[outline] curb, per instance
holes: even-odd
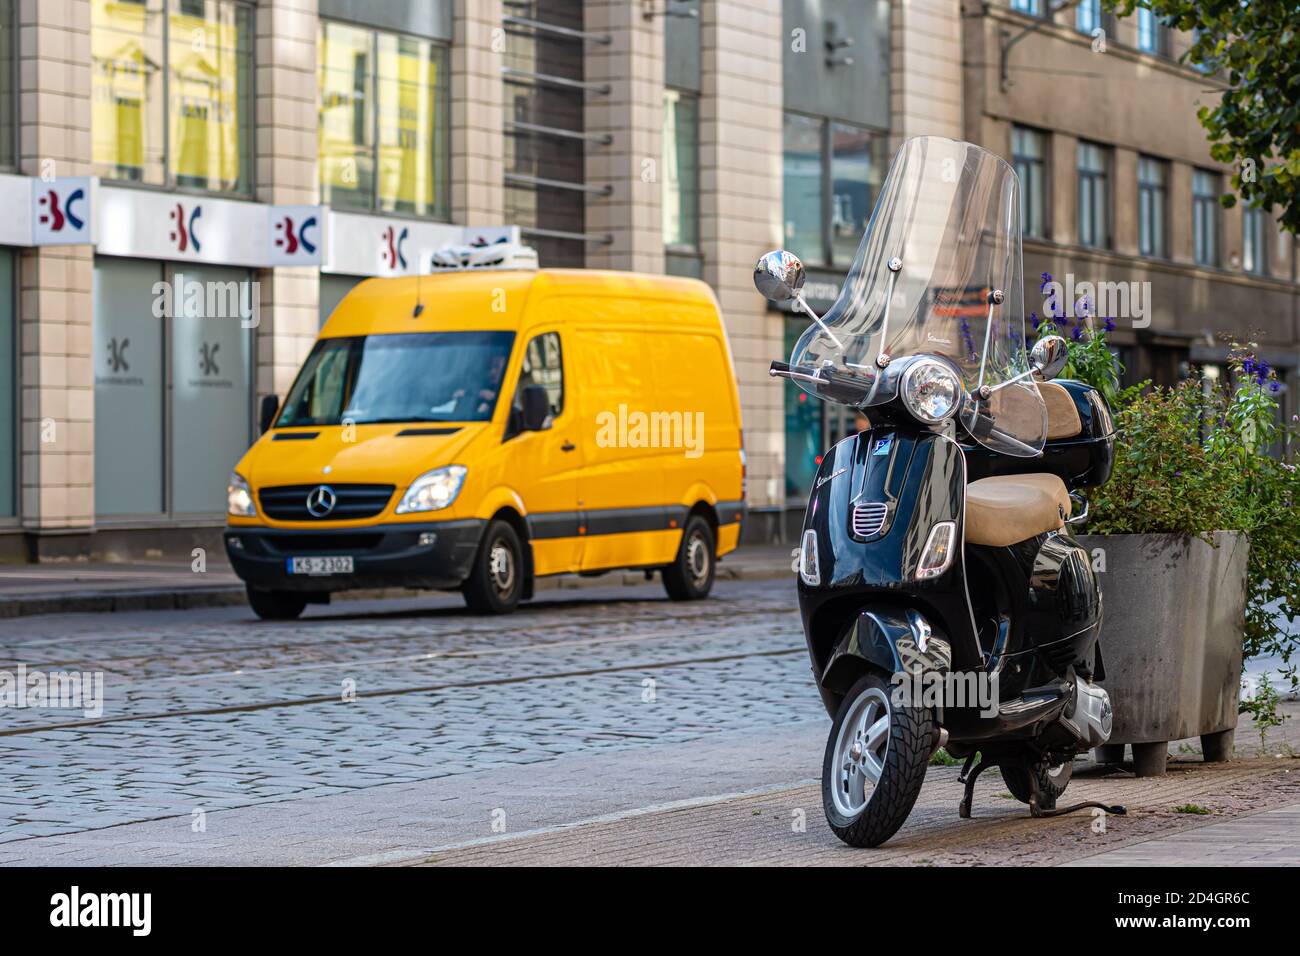
[[[112,613],[157,610],[182,610],[243,605],[247,602],[243,585],[209,585],[178,588],[125,589],[112,591],[82,591],[39,597],[0,598],[0,619],[68,613]],[[538,580],[535,592],[617,586],[638,586],[648,583],[644,572],[607,572],[591,577],[565,575]],[[776,580],[793,575],[786,564],[767,564],[729,567],[720,562],[716,575],[716,580]],[[384,588],[340,592],[333,597],[335,601],[417,598],[434,592],[400,588]]]

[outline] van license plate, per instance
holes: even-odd
[[[290,574],[324,575],[353,573],[354,567],[353,556],[310,556],[308,557],[293,557],[288,560]]]

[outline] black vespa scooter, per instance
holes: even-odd
[[[971,144],[935,137],[908,139],[896,155],[842,291],[826,315],[818,317],[802,298],[803,270],[797,258],[781,250],[762,257],[755,271],[756,286],[769,299],[791,302],[813,319],[786,363],[773,361],[771,375],[786,377],[821,399],[867,410],[873,428],[841,440],[823,456],[809,499],[799,551],[799,601],[814,677],[832,722],[823,767],[824,810],[833,832],[853,846],[878,846],[900,829],[919,793],[930,758],[939,747],[966,759],[961,816],[969,816],[974,783],[982,769],[997,765],[1009,791],[1038,817],[1101,804],[1054,809],[1069,781],[1074,755],[1107,742],[1113,720],[1099,646],[1103,602],[1089,556],[1068,532],[1088,511],[1076,490],[1105,482],[1111,469],[1115,428],[1100,393],[1079,381],[1051,381],[1067,362],[1064,339],[1044,336],[1026,355],[1017,177],[1001,158]]]

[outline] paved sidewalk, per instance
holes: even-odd
[[[244,587],[228,564],[211,556],[205,570],[197,573],[188,561],[127,563],[69,561],[22,565],[0,565],[0,618],[63,613],[96,613],[242,605],[246,600]],[[746,546],[720,559],[717,575],[720,580],[777,579],[792,575],[790,546]],[[538,580],[537,590],[638,585],[645,584],[645,573],[617,571],[597,577],[566,575]],[[400,588],[362,590],[335,595],[335,600],[408,598],[429,592]]]
[[[1185,832],[1153,839],[1095,855],[1068,865],[1081,866],[1300,866],[1300,803],[1189,830]]]
[[[1125,804],[1128,815],[1102,817],[1089,810],[1036,821],[1007,792],[995,769],[983,775],[977,785],[972,820],[961,820],[956,812],[961,793],[956,767],[932,767],[909,820],[893,839],[875,850],[854,850],[840,843],[824,824],[820,785],[805,785],[675,807],[647,808],[620,816],[443,847],[416,864],[437,866],[562,865],[790,865],[813,866],[934,865],[1131,865],[1136,864],[1299,865],[1300,765],[1294,745],[1300,735],[1299,707],[1284,705],[1293,718],[1269,734],[1267,749],[1261,751],[1257,732],[1246,720],[1238,727],[1236,753],[1231,763],[1207,764],[1187,746],[1176,746],[1166,776],[1138,779],[1127,771],[1090,769],[1080,760],[1062,805],[1088,800]]]

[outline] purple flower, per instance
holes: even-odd
[[[1270,382],[1269,387],[1271,392],[1276,393],[1279,391],[1281,386],[1278,380],[1275,379]]]
[[[1036,312],[1031,312],[1030,318],[1034,329],[1037,330],[1040,325],[1040,321],[1038,317]]]
[[[1111,332],[1115,330],[1116,326],[1115,322],[1110,318],[1106,318],[1104,322],[1104,330],[1107,332]]]
[[[1081,325],[1074,328],[1072,334],[1073,340],[1077,342],[1082,341],[1083,337],[1083,327]]]

